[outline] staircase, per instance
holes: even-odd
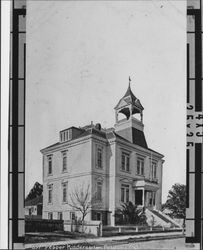
[[[179,224],[168,216],[163,213],[162,212],[158,210],[152,209],[147,208],[145,212],[146,213],[147,221],[148,225],[153,226],[160,226],[168,228],[182,228]]]

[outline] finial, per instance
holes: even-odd
[[[129,78],[129,85],[130,87],[131,80],[130,75]]]

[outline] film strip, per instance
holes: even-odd
[[[25,177],[24,173],[25,165],[25,69],[25,59],[26,47],[25,43],[26,33],[26,23],[25,19],[26,15],[26,4],[25,0],[13,0],[11,10],[11,29],[10,36],[11,40],[10,45],[10,84],[9,97],[10,101],[9,106],[9,175],[8,180],[9,184],[8,225],[8,249],[23,249],[24,237],[24,189]]]
[[[200,244],[200,249],[203,249],[203,244],[202,240],[203,234],[203,170],[202,162],[203,154],[203,148],[202,144],[203,140],[203,130],[202,95],[203,97],[202,90],[202,35],[202,0],[189,1],[187,3],[187,144],[186,155],[187,159],[186,182],[187,189],[186,206],[186,243],[193,243]]]

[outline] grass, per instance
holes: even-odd
[[[67,241],[73,239],[82,239],[89,238],[93,238],[97,237],[91,234],[88,234],[76,232],[40,232],[38,233],[26,233],[25,236],[25,244],[40,243],[46,242],[63,241]]]

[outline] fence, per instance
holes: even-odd
[[[63,221],[61,220],[52,220],[42,219],[26,218],[25,221],[25,232],[48,232],[59,231],[63,231]]]
[[[171,228],[166,228],[159,226],[154,227],[146,226],[117,226],[113,227],[105,226],[103,229],[102,236],[106,237],[110,236],[127,235],[131,234],[133,235],[147,233],[165,232],[180,232],[183,231],[179,228],[169,229]]]
[[[102,236],[102,225],[101,221],[85,221],[84,224],[80,224],[73,220],[65,220],[64,223],[64,231],[77,232],[82,232],[88,234],[92,234],[96,236]]]

